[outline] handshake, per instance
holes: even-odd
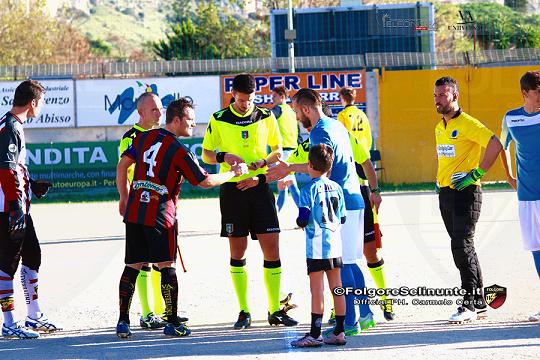
[[[231,167],[230,171],[234,172],[236,178],[237,177],[238,177],[248,173],[249,171],[247,164],[243,162],[239,163],[234,163]]]

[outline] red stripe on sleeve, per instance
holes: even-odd
[[[0,169],[0,185],[4,194],[5,194],[6,202],[9,202],[19,200],[20,197],[17,185],[18,181],[17,177],[17,173],[13,170],[4,169]]]

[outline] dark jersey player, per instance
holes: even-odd
[[[191,332],[185,323],[181,323],[177,315],[178,285],[174,264],[176,256],[177,223],[176,218],[176,205],[181,183],[184,178],[192,184],[205,188],[216,186],[247,172],[247,166],[243,164],[232,164],[230,171],[209,175],[198,163],[195,157],[176,137],[183,136],[191,136],[195,125],[195,116],[192,102],[182,98],[171,103],[166,111],[166,125],[164,129],[154,129],[143,133],[136,137],[132,144],[123,154],[117,168],[117,187],[120,195],[119,210],[126,224],[126,244],[125,267],[119,283],[120,316],[117,326],[117,335],[124,339],[131,335],[129,324],[129,309],[139,271],[144,263],[154,263],[161,271],[161,289],[166,305],[164,320],[168,322],[164,329],[165,334],[171,336],[186,336]],[[128,189],[128,167],[135,163],[133,182]]]
[[[161,315],[164,313],[165,307],[161,292],[161,274],[155,265],[148,264],[144,264],[137,278],[136,285],[138,295],[141,306],[141,312],[140,323],[141,327],[152,329],[161,328],[165,326],[166,322],[161,319]],[[161,100],[156,94],[149,92],[145,92],[138,98],[136,103],[139,120],[135,125],[124,134],[120,142],[120,155],[129,148],[136,136],[143,132],[160,126],[160,121],[162,116],[163,108]],[[131,183],[133,179],[134,164],[128,170],[128,179]],[[152,299],[153,309],[149,307]]]
[[[38,198],[44,196],[51,184],[45,181],[32,181],[26,166],[26,149],[23,124],[29,117],[37,117],[43,107],[45,89],[37,81],[27,80],[18,85],[15,91],[12,109],[0,118],[0,304],[3,314],[2,337],[24,339],[39,337],[38,331],[48,332],[58,330],[59,326],[52,324],[41,311],[38,300],[38,273],[41,262],[41,250],[30,213],[31,190]],[[28,314],[23,324],[14,320],[13,278],[22,259],[21,280],[26,299]]]

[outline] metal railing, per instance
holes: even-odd
[[[117,62],[86,63],[82,64],[56,64],[9,66],[0,67],[0,79],[7,80],[17,80],[31,77],[38,78],[104,78],[142,76],[156,76],[206,74],[219,74],[241,72],[264,72],[287,71],[290,67],[289,58],[250,58],[246,59],[179,60],[175,61]],[[448,52],[427,53],[423,52],[395,53],[371,53],[356,55],[297,57],[295,61],[295,66],[298,71],[309,70],[328,70],[368,68],[375,68],[384,67],[388,69],[413,68],[440,68],[470,65],[475,66],[488,66],[493,64],[518,63],[540,63],[540,49],[514,49],[512,50],[485,50],[473,52],[452,53]]]

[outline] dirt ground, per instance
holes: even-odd
[[[446,298],[452,305],[412,305],[413,300],[442,299],[425,297],[403,297],[404,304],[394,307],[398,318],[393,322],[385,322],[379,308],[372,308],[378,321],[377,327],[349,339],[347,345],[339,348],[328,346],[311,350],[293,349],[288,343],[309,330],[310,312],[309,284],[305,266],[305,244],[303,231],[294,228],[296,210],[290,198],[280,216],[281,224],[282,291],[294,293],[292,301],[300,306],[289,313],[302,323],[296,328],[271,328],[266,321],[266,297],[262,275],[262,255],[256,240],[251,242],[246,256],[249,281],[249,300],[254,326],[246,331],[232,331],[231,326],[236,319],[238,310],[229,274],[229,252],[227,240],[219,237],[219,205],[217,199],[181,200],[179,208],[181,252],[189,272],[179,274],[181,314],[188,315],[193,334],[185,338],[167,338],[159,331],[143,331],[138,326],[140,307],[136,294],[131,309],[132,339],[121,341],[116,336],[118,280],[123,268],[124,228],[115,203],[34,205],[32,212],[38,235],[41,239],[43,259],[39,285],[42,310],[63,325],[64,331],[28,341],[0,340],[0,358],[5,359],[93,359],[201,357],[274,358],[312,358],[315,352],[341,359],[355,359],[368,356],[379,359],[435,358],[440,359],[540,359],[540,323],[527,322],[528,317],[539,310],[540,284],[530,253],[523,251],[520,237],[515,192],[485,192],[481,218],[477,227],[476,246],[483,272],[485,286],[496,284],[507,288],[507,300],[498,310],[490,309],[488,320],[462,325],[449,325],[446,320],[456,307],[454,297]],[[388,286],[451,288],[459,285],[459,274],[453,263],[448,238],[440,217],[435,194],[384,194],[380,217],[383,234],[383,253]],[[24,295],[16,283],[16,311],[20,319],[25,316]],[[365,264],[363,270],[369,287],[375,287]],[[331,305],[329,291],[326,296],[328,310]]]

